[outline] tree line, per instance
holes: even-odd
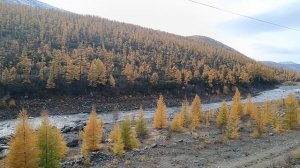
[[[236,86],[243,87],[254,86],[258,84],[275,83],[289,80],[293,81],[299,79],[299,75],[295,72],[284,69],[276,69],[257,62],[226,46],[216,45],[212,43],[153,30],[133,25],[113,21],[93,16],[86,16],[65,12],[33,8],[22,6],[0,3],[0,80],[2,94],[15,93],[43,95],[45,89],[62,93],[84,92],[90,90],[111,91],[121,94],[129,90],[140,92],[162,91],[166,89],[177,89],[187,85],[197,87],[210,93],[227,93]]]
[[[213,122],[228,139],[236,140],[240,138],[240,128],[243,122],[252,127],[251,137],[258,138],[270,129],[277,133],[282,133],[285,129],[290,130],[300,127],[300,110],[297,98],[290,93],[286,99],[273,102],[266,100],[261,108],[252,102],[250,94],[245,104],[242,103],[239,91],[237,88],[230,108],[224,100],[218,111],[212,110],[204,112],[202,108],[200,97],[196,95],[190,107],[188,100],[182,102],[181,110],[173,115],[173,117],[168,116],[167,107],[161,94],[157,102],[157,107],[153,117],[153,127],[147,125],[147,121],[144,117],[144,112],[141,107],[137,119],[127,116],[122,122],[115,122],[113,127],[109,134],[109,139],[113,144],[112,151],[119,156],[123,155],[126,150],[131,150],[140,146],[140,140],[147,138],[149,130],[154,129],[160,130],[165,129],[178,133],[187,131],[191,132],[196,131],[201,131],[201,127],[209,128]],[[42,120],[41,124],[36,133],[31,127],[27,119],[27,113],[24,108],[20,113],[15,131],[14,136],[9,142],[10,150],[7,157],[4,160],[4,167],[15,168],[23,167],[24,168],[33,168],[40,167],[51,168],[60,167],[60,163],[64,158],[68,150],[62,134],[55,126],[50,123],[46,112],[42,112]],[[102,137],[104,133],[104,120],[97,116],[96,109],[97,108],[93,107],[85,127],[80,133],[82,140],[80,153],[84,156],[87,164],[89,164],[89,153],[102,150],[104,144],[102,144]],[[170,117],[172,120],[169,124]]]

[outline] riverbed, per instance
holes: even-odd
[[[277,100],[285,98],[289,93],[294,93],[299,99],[300,95],[300,89],[299,84],[291,86],[283,85],[278,87],[278,88],[261,92],[252,98],[253,103],[259,103],[265,101],[266,99],[271,100]],[[62,115],[54,115],[49,117],[52,123],[59,128],[63,128],[64,126],[68,126],[73,127],[80,123],[85,122],[88,118],[88,113],[78,113],[80,114]],[[11,119],[13,120],[8,120],[0,121],[0,137],[12,135],[16,124],[16,119]],[[131,116],[138,113],[138,110],[132,110],[130,111],[118,111],[118,117],[120,121],[126,116]],[[105,123],[109,123],[113,122],[113,114],[110,112],[103,112],[98,115],[101,116]],[[211,109],[215,109],[220,107],[221,102],[217,102],[213,103],[203,104],[202,105],[203,110],[206,111]],[[35,129],[40,125],[40,120],[39,116],[34,118],[30,118],[29,121]],[[155,111],[155,108],[144,109],[145,118],[152,118]],[[175,112],[179,111],[181,107],[169,107],[168,110],[168,114],[171,115]],[[231,100],[226,103],[231,104]],[[242,101],[245,102],[245,100]]]

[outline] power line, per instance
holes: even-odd
[[[204,3],[193,0],[188,0],[188,1],[204,6],[218,10],[223,12],[228,13],[239,16],[249,19],[264,23],[278,27],[282,28],[296,31],[300,32],[300,30],[298,29],[293,28],[286,26],[271,22],[260,19],[253,17],[238,13],[228,10],[224,9],[214,6]]]

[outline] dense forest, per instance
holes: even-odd
[[[283,69],[276,69],[257,62],[230,48],[217,43],[213,41],[197,39],[197,36],[185,37],[145,28],[134,25],[117,22],[93,16],[86,16],[60,11],[40,9],[35,9],[30,7],[0,3],[0,67],[1,95],[31,95],[42,96],[45,92],[58,93],[89,93],[90,91],[109,92],[115,95],[137,92],[146,94],[155,91],[160,92],[165,90],[176,91],[186,88],[217,94],[228,92],[236,86],[245,88],[252,87],[258,84],[272,84],[290,80],[294,81],[300,77],[297,73]]]

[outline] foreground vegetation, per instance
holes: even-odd
[[[196,91],[219,94],[228,92],[237,86],[242,87],[271,84],[289,80],[293,81],[299,78],[297,73],[283,69],[276,69],[257,62],[224,45],[219,45],[187,37],[178,36],[133,25],[111,21],[93,16],[84,16],[65,12],[40,9],[34,9],[29,7],[0,3],[0,73],[1,95],[9,94],[14,95],[29,95],[44,96],[46,91],[48,94],[58,93],[62,94],[89,93],[88,91],[98,91],[112,93],[116,95],[124,94],[160,92],[166,90],[175,92],[184,86],[190,86],[185,88]]]
[[[218,112],[212,110],[208,112],[202,112],[200,97],[196,95],[190,108],[188,101],[183,100],[181,111],[174,114],[171,123],[168,123],[168,112],[161,94],[158,100],[157,107],[153,120],[153,128],[160,130],[169,130],[175,132],[192,132],[201,130],[201,128],[207,128],[211,126],[211,121],[215,120],[218,128],[223,132],[224,137],[235,140],[240,139],[240,129],[241,123],[245,123],[253,125],[255,129],[252,130],[251,137],[255,139],[259,138],[271,128],[277,133],[281,133],[285,130],[291,130],[297,128],[300,123],[300,112],[298,102],[295,96],[290,94],[285,100],[280,100],[275,102],[265,101],[261,108],[251,102],[251,97],[249,94],[246,104],[242,104],[239,92],[237,89],[230,108],[223,102]],[[18,167],[32,168],[37,167],[60,167],[60,162],[65,156],[67,149],[63,137],[58,129],[51,125],[45,112],[42,115],[42,123],[37,132],[33,131],[27,120],[27,114],[25,108],[20,113],[14,137],[10,142],[10,151],[7,157],[4,161],[4,167],[9,167],[13,168]],[[124,152],[139,147],[139,140],[143,140],[147,135],[149,126],[144,118],[144,113],[141,108],[137,119],[127,117],[120,123],[116,122],[109,136],[114,145],[111,151],[122,157]],[[88,121],[84,129],[80,134],[82,138],[81,154],[85,157],[86,164],[89,164],[89,157],[88,153],[96,151],[101,151],[103,148],[101,143],[103,134],[104,122],[101,118],[97,118],[96,109],[93,107]]]

